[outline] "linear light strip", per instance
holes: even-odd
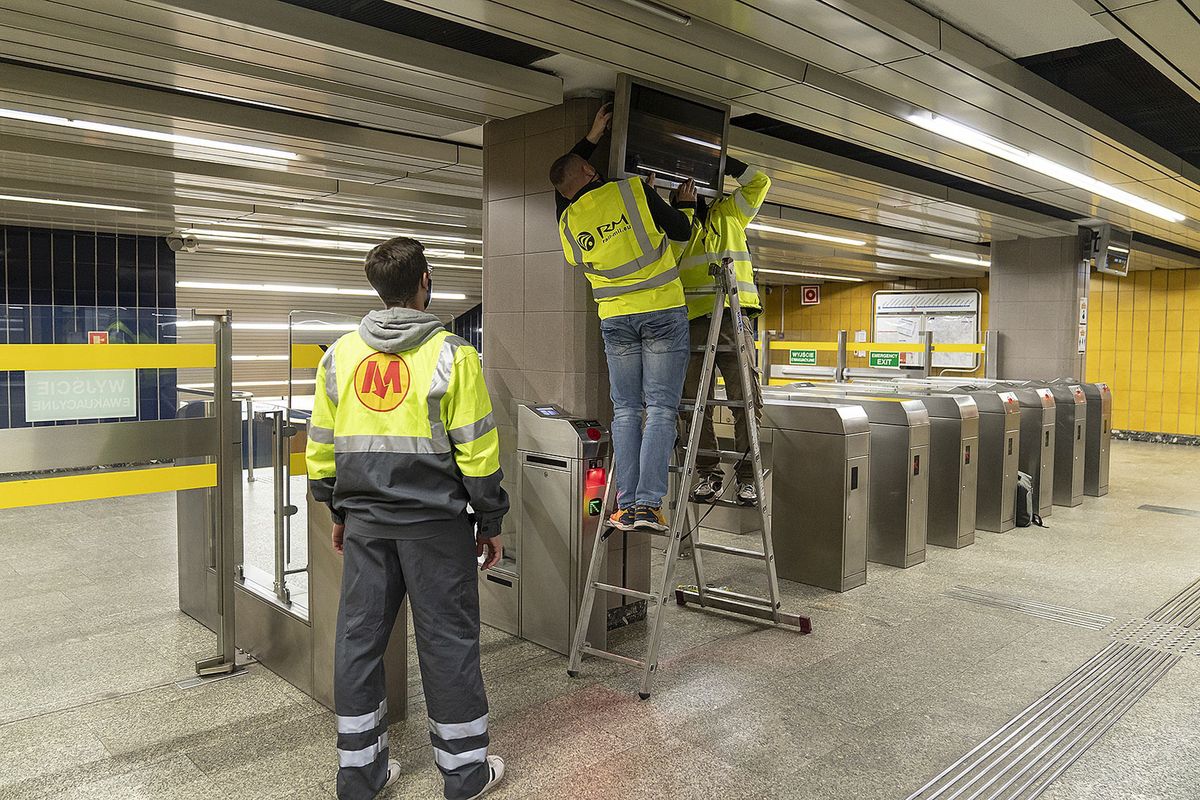
[[[308,259],[352,262],[362,264],[364,259],[360,256],[341,256],[328,254],[300,253],[284,251],[264,250],[249,248],[223,247],[203,248],[208,252],[275,257],[284,257],[296,259]],[[482,272],[484,267],[476,265],[430,262],[430,266],[437,269],[443,269],[477,271]]]
[[[751,223],[746,227],[753,230],[815,240],[854,246],[866,246],[866,241],[830,235],[773,226],[760,223]]]
[[[965,264],[980,267],[990,267],[991,261],[980,258],[974,258],[950,254],[929,253],[929,256],[939,260]]]
[[[76,201],[69,201],[45,198],[40,198],[10,195],[0,195],[0,201],[5,201],[74,207],[138,213],[149,213],[144,209],[124,206]]]
[[[755,270],[758,273],[765,273],[830,280],[848,282],[865,282],[862,278],[815,273],[780,270],[776,269],[759,268]]]
[[[291,285],[279,284],[259,284],[224,282],[178,281],[175,287],[190,289],[267,292],[278,293],[364,296],[365,297],[377,297],[377,293],[372,289],[361,289],[324,286]],[[462,293],[435,292],[431,293],[434,300],[464,300],[468,297]]]
[[[962,124],[927,111],[908,115],[910,122],[942,136],[1025,167],[1036,172],[1171,222],[1180,223],[1188,220],[1185,215],[1074,170],[1066,166],[1008,144]]]
[[[0,118],[106,133],[115,135],[203,147],[207,148],[280,159],[295,160],[300,157],[293,152],[176,134],[171,134],[150,130],[21,111],[20,110],[0,108]]]

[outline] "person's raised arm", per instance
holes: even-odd
[[[647,201],[651,216],[658,228],[664,232],[668,239],[677,242],[687,242],[691,233],[691,214],[695,211],[696,199],[694,185],[690,179],[677,189],[677,200],[674,208],[648,185],[645,190]],[[688,209],[692,213],[683,213]]]
[[[741,186],[728,197],[721,201],[723,206],[728,205],[728,212],[738,219],[743,228],[752,221],[760,209],[771,186],[771,179],[764,173],[727,154],[725,164],[725,174],[734,178]]]
[[[612,120],[612,103],[607,103],[601,106],[594,118],[592,126],[587,135],[579,140],[568,153],[578,155],[586,160],[592,156],[600,140],[608,130]],[[566,198],[556,191],[555,195],[556,207],[556,220],[561,218],[563,212],[570,203],[572,198]]]

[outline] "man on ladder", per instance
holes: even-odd
[[[691,236],[679,259],[680,275],[687,300],[692,351],[684,386],[684,397],[697,397],[702,391],[710,392],[712,387],[700,387],[700,379],[705,355],[702,346],[708,336],[717,284],[709,265],[731,259],[742,311],[750,320],[760,315],[762,307],[755,283],[745,229],[758,212],[771,186],[770,177],[727,154],[724,173],[738,180],[739,188],[706,208],[702,199],[697,201]],[[714,431],[714,407],[702,419],[696,470],[698,478],[691,491],[691,499],[701,503],[710,502],[722,496],[724,477]],[[721,323],[715,366],[724,380],[726,396],[731,401],[743,401],[737,351],[739,336],[752,352],[754,347],[750,325],[744,320],[734,320],[728,312]],[[735,464],[735,500],[742,505],[754,506],[758,499],[749,456],[749,415],[744,407],[731,406],[734,422],[736,451],[747,455]],[[758,425],[762,404],[761,389],[755,379],[753,391],[754,424]],[[686,425],[691,415],[683,414],[680,421]]]

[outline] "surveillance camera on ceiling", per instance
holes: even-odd
[[[178,230],[169,233],[166,237],[167,244],[172,251],[176,252],[193,253],[197,252],[199,245],[198,239],[194,236],[186,234]]]

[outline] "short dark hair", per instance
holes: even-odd
[[[365,261],[365,271],[368,280],[387,307],[411,305],[415,299],[422,276],[429,268],[424,252],[424,246],[418,241],[409,237],[397,236],[374,247],[368,254]]]
[[[556,189],[560,189],[567,180],[573,173],[581,170],[584,159],[576,153],[567,153],[554,161],[550,168],[549,179]]]

